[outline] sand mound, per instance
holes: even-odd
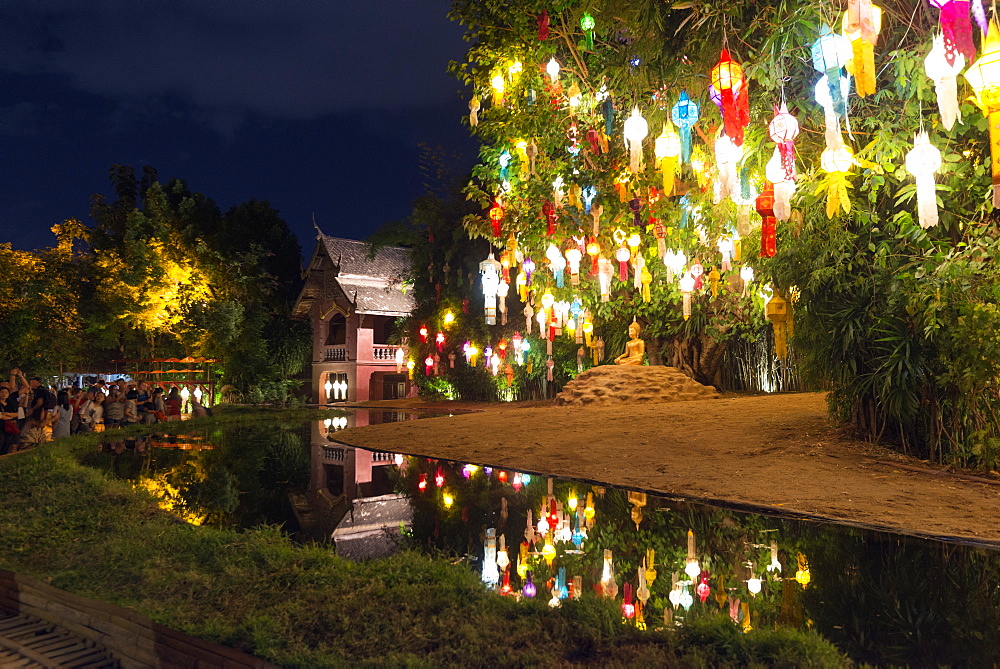
[[[719,398],[719,394],[714,388],[700,384],[673,367],[661,366],[634,366],[602,365],[587,370],[565,385],[556,398],[556,405],[576,405],[625,403],[670,402]]]

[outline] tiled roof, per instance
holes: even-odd
[[[349,279],[339,276],[337,280],[344,292],[354,305],[357,313],[365,313],[404,316],[409,315],[415,306],[412,295],[403,293],[398,283],[374,285],[368,282],[353,282]]]
[[[373,258],[369,258],[369,245],[365,242],[322,235],[322,240],[329,256],[335,265],[339,265],[339,275],[353,275],[397,280],[410,274],[410,250],[398,247],[382,247]]]

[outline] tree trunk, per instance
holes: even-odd
[[[671,365],[679,369],[700,383],[713,386],[717,384],[717,378],[723,359],[725,351],[728,345],[726,341],[717,341],[703,334],[690,339],[673,339],[672,347]]]

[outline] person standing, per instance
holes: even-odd
[[[0,456],[5,455],[11,452],[17,442],[20,432],[17,423],[17,401],[15,397],[11,403],[10,389],[4,387],[0,387]]]
[[[53,440],[70,436],[70,426],[73,415],[73,409],[70,404],[70,400],[68,392],[64,391],[60,391],[57,396],[55,412],[56,417],[52,427],[52,436]]]
[[[172,387],[165,403],[167,410],[167,420],[172,421],[181,420],[181,410],[182,400],[178,390],[176,387]]]

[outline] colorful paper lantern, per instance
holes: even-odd
[[[648,124],[641,114],[637,104],[633,109],[631,116],[625,121],[624,128],[624,137],[627,149],[630,155],[630,169],[632,173],[636,173],[640,170],[642,155],[642,142],[648,134]]]
[[[788,112],[786,103],[782,102],[781,107],[776,109],[774,118],[770,122],[768,127],[770,139],[776,143],[781,159],[781,164],[785,173],[785,180],[792,181],[796,176],[794,140],[800,132],[799,124],[796,118]]]
[[[765,188],[756,199],[756,210],[762,217],[761,232],[761,244],[760,257],[773,257],[776,253],[776,220],[774,209],[775,200],[773,183],[767,182]]]
[[[692,129],[699,119],[699,106],[694,102],[690,100],[686,91],[682,91],[676,104],[672,107],[671,118],[679,130],[679,134],[681,145],[681,163],[691,163]]]
[[[851,42],[852,56],[847,65],[848,71],[855,77],[857,91],[861,98],[876,92],[876,74],[874,58],[874,50],[881,27],[882,10],[871,3],[871,0],[849,0],[848,9],[844,14],[842,24],[843,35]]]
[[[718,177],[715,181],[715,198],[717,203],[727,196],[734,200],[739,198],[742,190],[737,166],[743,155],[743,147],[726,134],[722,134],[715,142],[716,165],[718,172]]]
[[[841,75],[841,70],[851,58],[853,54],[850,42],[846,37],[833,32],[829,25],[824,25],[820,31],[820,36],[811,48],[813,66],[827,77],[827,86],[834,113],[839,117],[846,117],[846,97],[838,85]]]
[[[935,183],[934,176],[942,163],[941,153],[935,146],[930,143],[927,132],[920,132],[915,135],[914,146],[906,155],[905,164],[908,171],[915,176],[917,196],[919,225],[925,229],[932,227],[938,223],[938,214],[935,190]]]
[[[654,146],[654,154],[661,171],[664,195],[669,196],[673,194],[675,176],[677,168],[677,159],[682,149],[681,139],[670,121],[666,119],[661,134],[656,140]]]
[[[585,11],[580,20],[580,25],[585,35],[585,43],[587,51],[593,51],[594,47],[594,43],[593,32],[596,25],[596,22],[593,16],[589,13]]]
[[[485,302],[486,322],[490,325],[496,325],[497,292],[500,282],[500,275],[501,265],[495,258],[493,253],[491,252],[486,260],[480,263],[480,270],[482,274],[482,289],[484,294]]]
[[[685,563],[685,572],[689,577],[693,579],[699,576],[701,571],[696,555],[695,538],[693,531],[689,529],[687,536],[687,555]]]
[[[975,91],[977,103],[984,114],[988,116],[992,159],[993,201],[994,208],[1000,208],[1000,31],[995,21],[991,21],[988,33],[983,43],[983,52],[980,58],[968,68],[964,74],[965,78]]]
[[[827,201],[826,212],[829,219],[840,209],[849,214],[851,206],[848,194],[848,188],[847,173],[854,164],[853,152],[843,143],[834,148],[826,148],[821,155],[821,168],[828,173],[827,194]]]
[[[939,17],[943,35],[946,61],[953,64],[957,58],[958,54],[962,54],[967,60],[975,59],[975,47],[973,42],[970,15],[970,4],[968,0],[928,0],[930,5],[940,10]]]
[[[933,80],[942,124],[947,130],[951,130],[957,120],[962,120],[957,95],[957,76],[964,68],[966,63],[965,58],[962,54],[958,53],[951,64],[947,61],[943,36],[939,34],[934,37],[931,49],[924,61],[925,72],[929,78]]]
[[[784,361],[787,357],[787,340],[791,322],[790,304],[775,291],[765,308],[766,317],[772,322],[775,342],[775,354],[778,359]]]
[[[691,295],[695,286],[695,280],[690,273],[686,273],[679,279],[679,288],[682,294],[682,316],[685,321],[689,319],[691,315]]]
[[[726,133],[737,146],[742,145],[745,128],[749,123],[748,87],[741,66],[732,60],[727,49],[723,49],[719,61],[711,71],[711,85],[719,95],[724,125]]]

